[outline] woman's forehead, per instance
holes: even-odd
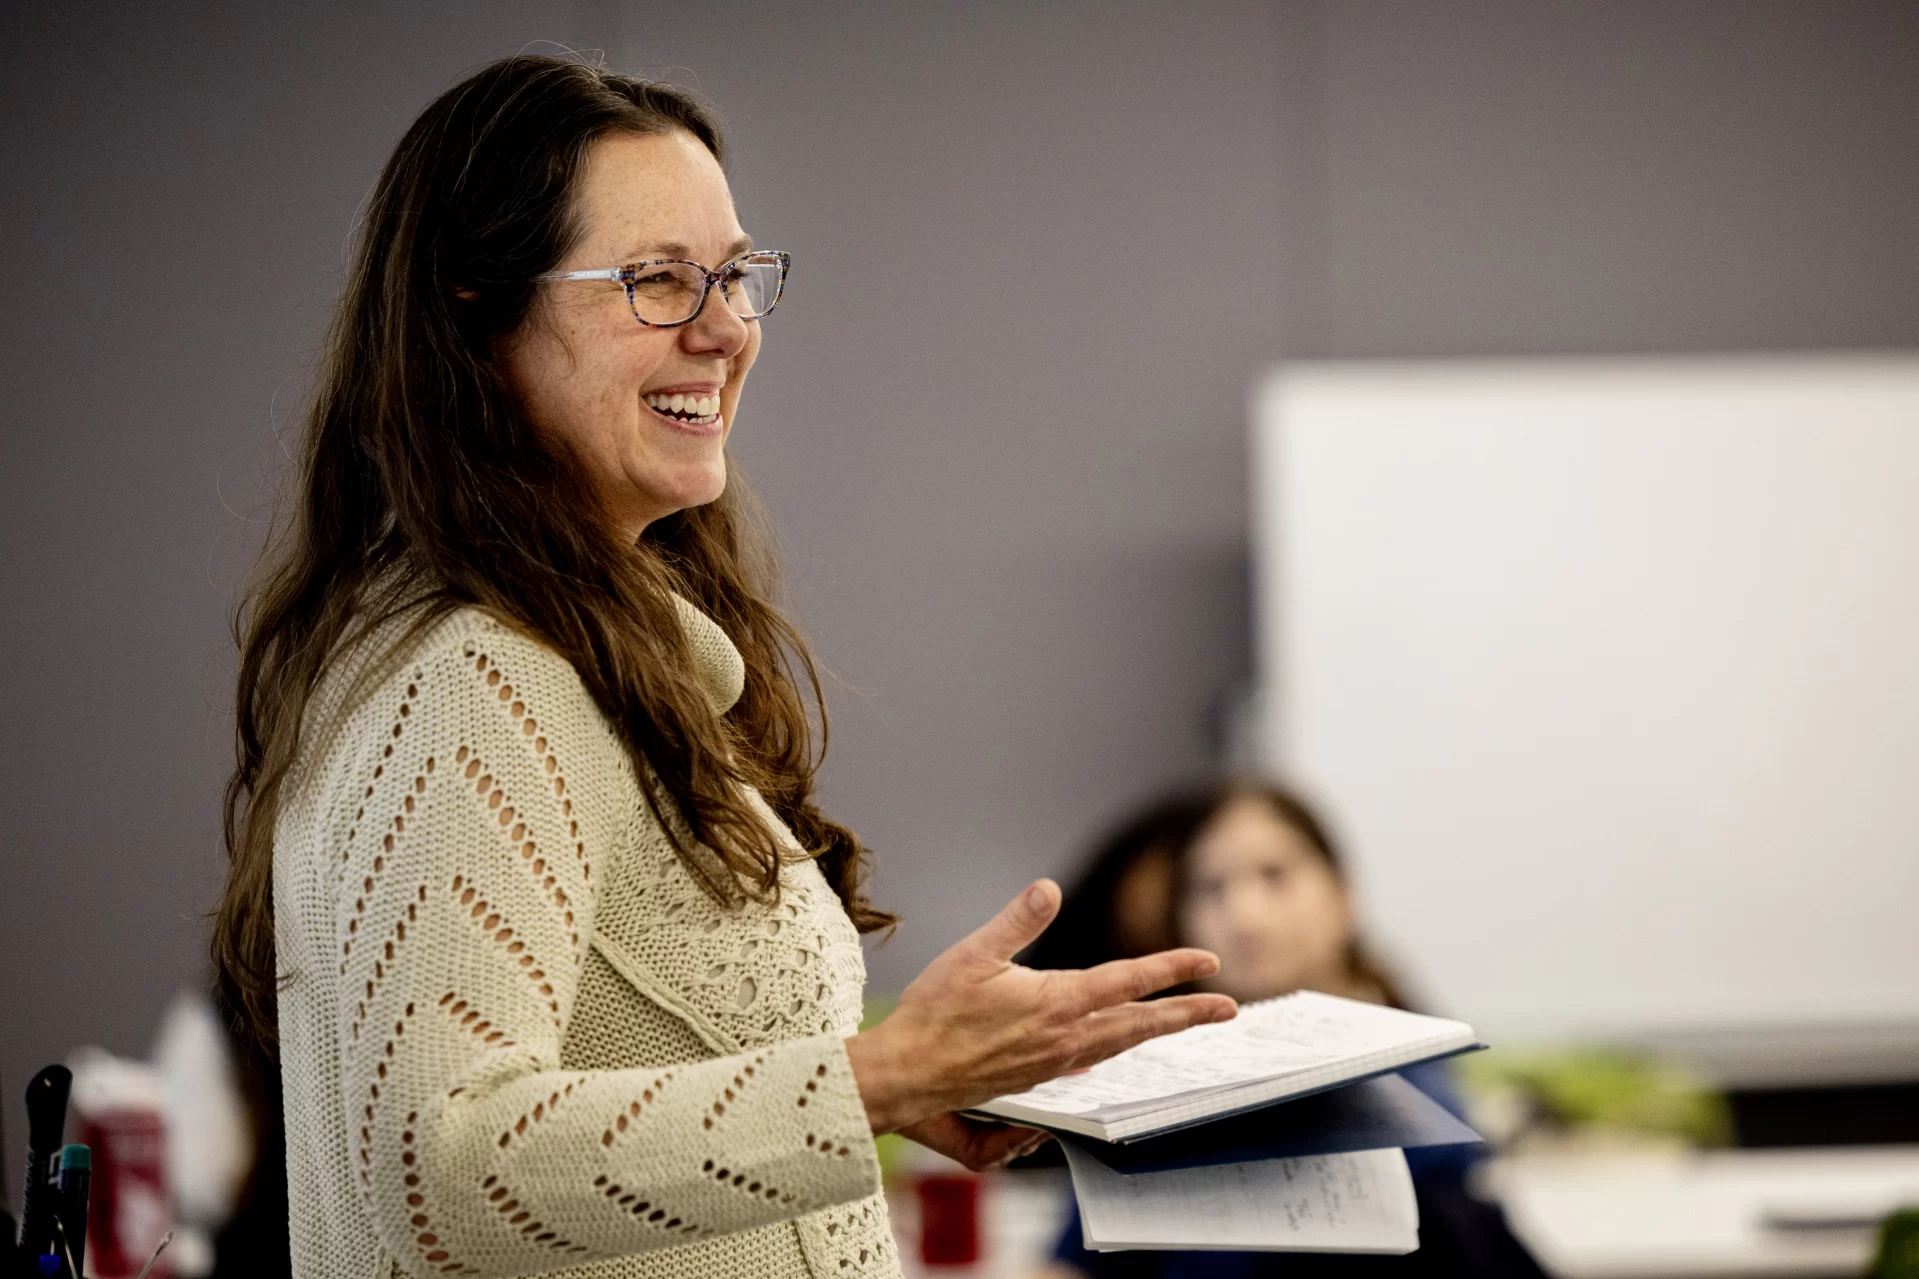
[[[1244,797],[1234,801],[1222,810],[1200,832],[1193,845],[1192,854],[1197,860],[1219,859],[1224,860],[1293,858],[1308,855],[1313,851],[1310,841],[1267,802],[1256,797]]]
[[[578,204],[582,233],[579,249],[583,255],[623,262],[649,257],[686,258],[714,266],[734,254],[727,252],[744,240],[723,170],[710,152],[689,133],[677,129],[658,135],[615,134],[595,142],[581,179]]]

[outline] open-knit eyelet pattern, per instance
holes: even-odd
[[[712,1233],[708,1229],[682,1219],[664,1207],[659,1207],[636,1191],[631,1191],[603,1174],[593,1181],[604,1196],[644,1225],[663,1231],[676,1231],[689,1237]]]
[[[333,725],[296,764],[283,791],[275,851],[276,922],[287,985],[280,1000],[296,1274],[572,1275],[576,1276],[896,1274],[875,1157],[842,1040],[858,1027],[863,967],[856,934],[815,866],[794,847],[779,903],[720,906],[702,891],[647,806],[626,751],[563,659],[475,610],[461,610],[432,626],[403,654],[376,647],[328,674],[308,717]],[[718,706],[730,704],[726,639],[690,609],[686,624]],[[782,839],[791,839],[756,796],[749,796]]]
[[[811,1223],[827,1241],[832,1253],[831,1259],[832,1273],[851,1279],[865,1279],[869,1276],[893,1276],[899,1273],[898,1256],[887,1219],[884,1198],[875,1198],[820,1213]]]
[[[553,1252],[568,1254],[581,1254],[591,1251],[586,1246],[569,1240],[547,1227],[526,1208],[497,1174],[488,1174],[479,1184],[488,1202],[509,1227],[515,1228],[524,1238]]]

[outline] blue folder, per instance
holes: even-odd
[[[1390,1148],[1408,1149],[1482,1142],[1476,1132],[1398,1074],[1386,1074],[1190,1128],[1125,1143],[1106,1142],[1074,1134],[1057,1134],[1118,1172],[1134,1173]]]

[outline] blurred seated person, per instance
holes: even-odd
[[[1221,970],[1203,986],[1251,1002],[1305,989],[1407,1009],[1401,985],[1364,945],[1337,849],[1324,824],[1300,798],[1271,783],[1233,781],[1163,800],[1125,822],[1097,848],[1050,930],[1020,958],[1036,968],[1077,968],[1181,945],[1201,946],[1219,955]],[[1471,1195],[1466,1178],[1484,1148],[1464,1146],[1406,1152],[1421,1210],[1421,1248],[1405,1257],[1243,1252],[1091,1252],[1083,1248],[1075,1212],[1056,1248],[1046,1279],[1248,1279],[1334,1276],[1473,1277],[1479,1279],[1540,1279],[1542,1272],[1508,1231],[1498,1208]],[[1463,1110],[1443,1065],[1429,1062],[1401,1074],[1457,1115]]]

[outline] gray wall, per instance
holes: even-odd
[[[1338,2],[1325,7],[1323,225],[1313,256],[1324,263],[1325,337],[1331,355],[1424,355],[1913,346],[1919,339],[1919,3],[1670,3],[1665,0],[1486,4]]]
[[[0,386],[0,648],[12,700],[0,753],[8,803],[0,934],[9,1169],[18,1166],[18,1089],[33,1068],[85,1040],[143,1053],[166,995],[201,976],[205,910],[219,886],[216,801],[228,758],[231,647],[223,620],[264,528],[355,211],[386,151],[424,101],[476,63],[541,39],[605,49],[613,64],[692,82],[725,107],[744,224],[799,262],[740,421],[737,451],[782,525],[798,611],[839,676],[829,797],[881,852],[878,895],[908,917],[900,937],[871,957],[876,987],[894,987],[1036,872],[1065,869],[1091,829],[1146,791],[1209,766],[1209,716],[1248,669],[1242,395],[1253,372],[1277,356],[1912,344],[1919,330],[1919,252],[1910,233],[1919,173],[1919,5],[1848,3],[1155,4],[804,5],[341,4],[198,16],[173,6],[60,14],[11,5],[0,20]]]

